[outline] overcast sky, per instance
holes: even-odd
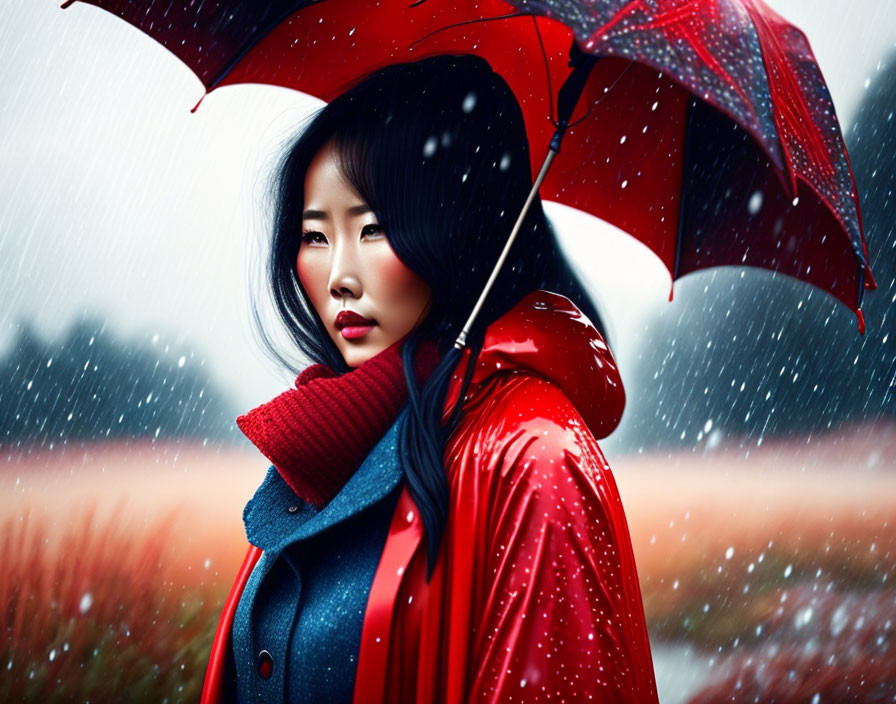
[[[31,320],[46,337],[58,335],[85,312],[106,317],[115,330],[132,337],[157,334],[162,342],[192,353],[191,364],[204,360],[214,377],[245,409],[267,400],[291,380],[263,357],[250,333],[248,297],[266,224],[262,204],[273,155],[318,102],[293,91],[269,86],[233,86],[212,92],[194,115],[189,111],[204,91],[198,79],[170,53],[125,22],[92,6],[77,2],[66,11],[48,0],[5,0],[0,33],[0,159],[0,348],[11,340],[21,320]],[[896,48],[896,3],[891,0],[775,0],[768,3],[805,32],[826,77],[843,127],[848,129],[864,90]],[[598,294],[622,367],[646,340],[642,332],[650,307],[668,304],[669,280],[664,267],[636,241],[610,227],[595,227],[595,219],[547,206],[577,261],[589,261],[589,278]]]

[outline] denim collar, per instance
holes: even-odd
[[[244,508],[243,517],[248,541],[267,552],[278,553],[291,543],[309,538],[331,527],[381,500],[397,486],[404,476],[398,455],[398,428],[408,409],[404,409],[337,495],[322,508],[318,509],[299,498],[273,466],[269,467],[264,481]]]

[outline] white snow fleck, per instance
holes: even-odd
[[[751,196],[748,202],[748,211],[750,215],[754,215],[758,213],[762,206],[763,202],[763,195],[761,191],[757,190]]]

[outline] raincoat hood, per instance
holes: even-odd
[[[475,403],[478,396],[489,388],[489,381],[494,375],[518,372],[533,374],[553,383],[565,393],[597,439],[605,438],[619,425],[625,405],[625,393],[621,377],[613,355],[600,333],[586,316],[565,296],[542,290],[537,290],[530,293],[508,312],[488,327],[466,398],[465,407]],[[446,398],[446,412],[453,408],[471,353],[467,348],[450,383]]]

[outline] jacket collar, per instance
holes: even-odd
[[[309,538],[346,519],[387,496],[401,481],[403,474],[397,449],[399,424],[406,410],[397,419],[334,498],[319,510],[300,499],[272,465],[269,469],[264,481],[244,508],[243,516],[248,542],[268,552],[278,553],[291,543]]]
[[[537,375],[557,385],[571,401],[597,439],[606,437],[618,426],[625,404],[625,393],[620,374],[612,354],[599,332],[583,313],[567,297],[538,289],[530,293],[508,312],[488,327],[465,400],[467,403],[488,386],[487,381],[496,374],[524,372]],[[450,383],[446,400],[446,417],[454,404],[470,355],[467,348]]]

